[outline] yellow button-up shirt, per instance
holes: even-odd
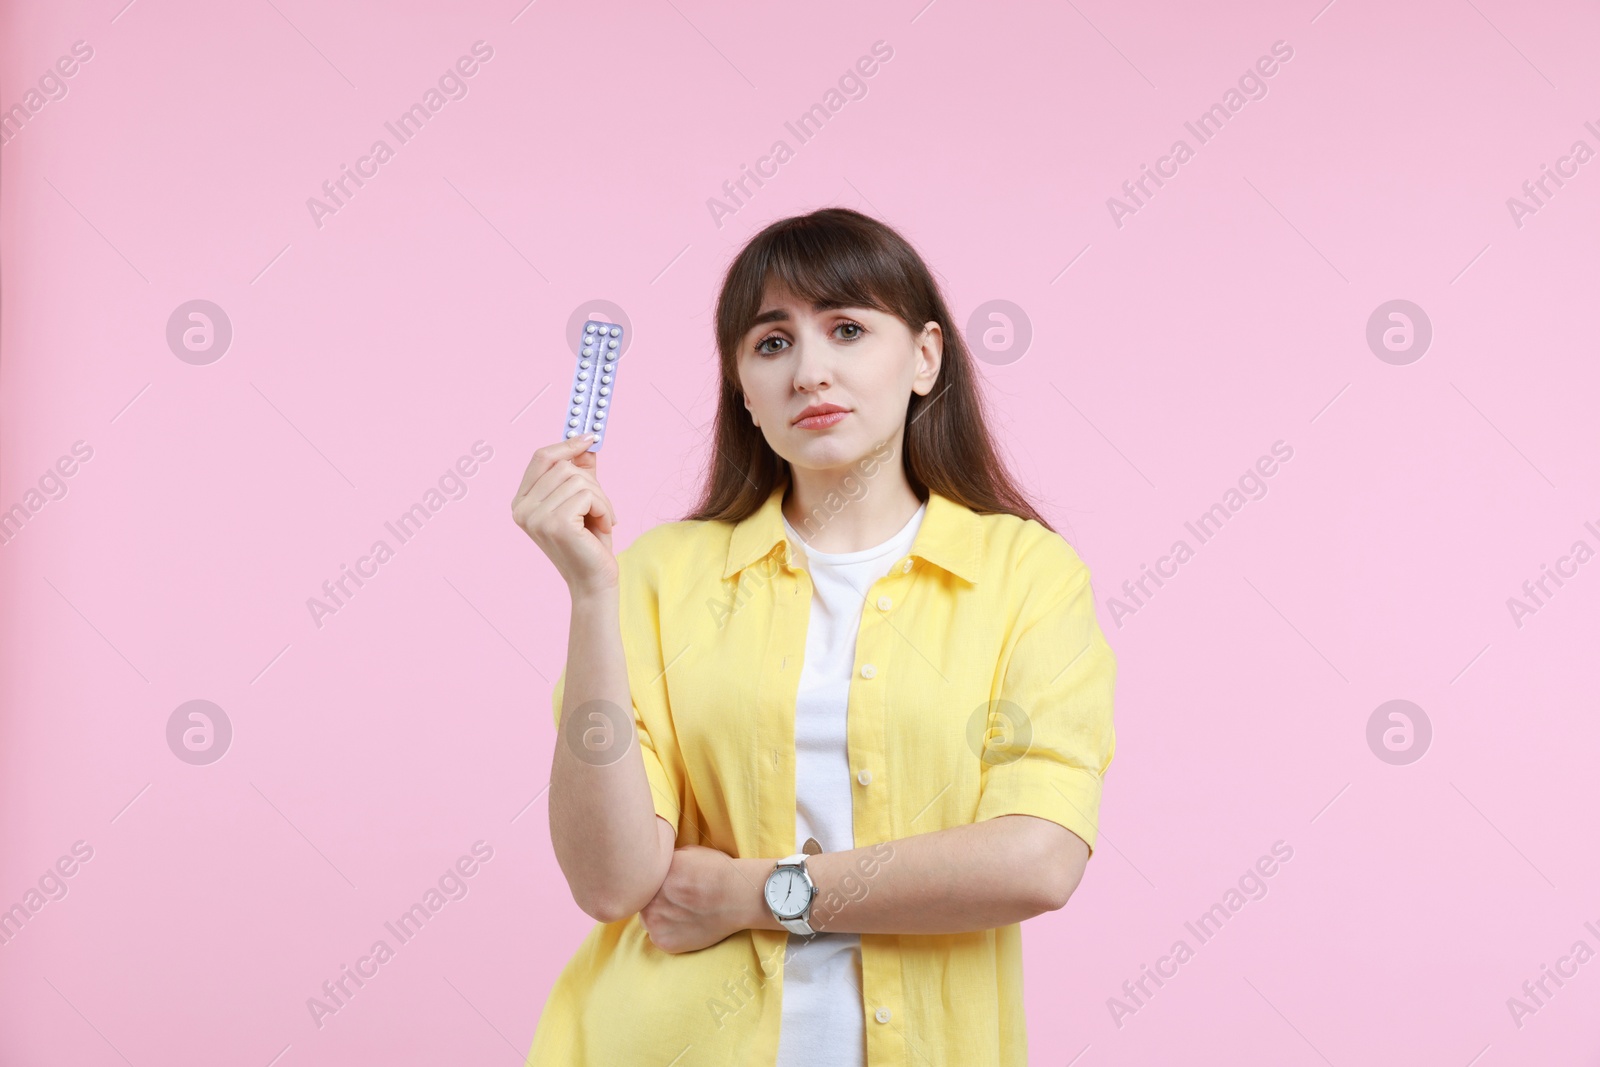
[[[983,515],[933,492],[912,548],[865,594],[847,706],[847,740],[856,848],[1018,812],[1054,821],[1094,846],[1102,781],[1116,748],[1112,720],[1115,659],[1097,623],[1088,568],[1064,539],[1037,523],[1007,514]],[[812,588],[801,546],[789,543],[781,521],[782,483],[757,512],[740,522],[677,521],[651,528],[618,554],[621,622],[638,742],[658,814],[677,827],[677,844],[711,846],[736,857],[780,858],[796,853],[794,712],[805,648]],[[699,951],[675,954],[656,948],[638,915],[593,928],[552,987],[526,1063],[532,1067],[682,1067],[775,1064],[781,1018],[785,931],[745,930]],[[861,934],[862,1000],[869,1067],[1027,1067],[1020,925],[943,935]],[[559,723],[565,672],[551,699]]]

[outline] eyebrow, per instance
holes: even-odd
[[[774,308],[756,315],[751,322],[751,328],[771,322],[784,321],[789,321],[791,317],[786,309],[780,308]],[[864,310],[876,310],[867,305],[859,305],[853,302],[840,300],[834,301],[825,301],[814,302],[812,306],[813,311],[819,312],[844,308],[860,308]]]

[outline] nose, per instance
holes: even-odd
[[[833,381],[832,355],[827,345],[802,333],[794,342],[796,357],[794,367],[794,384],[796,389],[803,392],[813,392]]]

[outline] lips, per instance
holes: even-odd
[[[832,404],[820,404],[808,407],[794,423],[796,427],[806,429],[821,429],[837,424],[848,414],[848,409]]]

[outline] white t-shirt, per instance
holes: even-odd
[[[878,546],[853,552],[829,553],[813,550],[785,518],[784,526],[791,543],[802,549],[813,587],[805,654],[795,708],[796,849],[813,836],[827,853],[853,849],[853,806],[846,731],[847,707],[860,620],[868,591],[911,548],[926,511],[924,503],[898,533]],[[778,1067],[864,1067],[865,1034],[859,934],[822,932],[810,937],[791,934],[784,969]]]

